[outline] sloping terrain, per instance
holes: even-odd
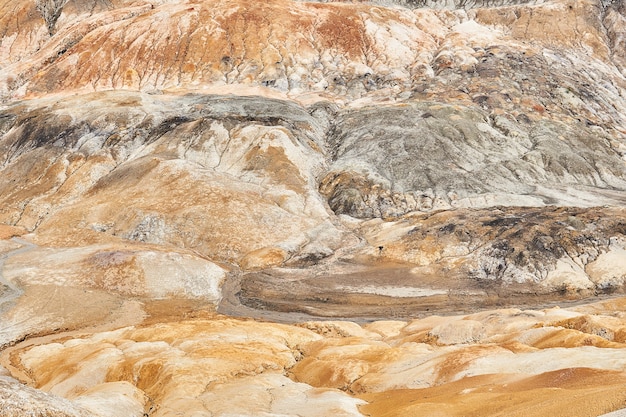
[[[624,302],[626,267],[626,7],[622,1],[357,1],[349,2],[177,0],[0,0],[0,372],[1,417],[34,412],[44,416],[391,415],[568,415],[595,416],[625,407]]]

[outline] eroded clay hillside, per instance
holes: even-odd
[[[0,376],[1,416],[169,416],[286,415],[569,416],[574,406],[581,416],[593,416],[626,407],[624,348],[626,332],[623,294],[626,276],[626,7],[622,1],[405,1],[344,2],[179,0],[0,0]]]

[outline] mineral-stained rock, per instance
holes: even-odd
[[[98,410],[104,399],[119,408],[127,406],[127,416],[143,411],[156,416],[202,413],[217,415],[268,413],[315,416],[328,414],[350,416],[371,413],[378,415],[401,415],[418,404],[428,411],[448,398],[452,398],[446,407],[449,415],[499,415],[493,404],[502,402],[514,414],[524,412],[537,417],[546,409],[561,410],[572,401],[580,407],[581,415],[596,415],[610,410],[624,401],[623,384],[626,380],[623,341],[614,336],[626,329],[622,300],[571,309],[524,310],[512,309],[449,317],[434,316],[408,322],[377,322],[362,328],[353,323],[304,323],[298,327],[224,318],[171,321],[73,337],[59,335],[35,346],[17,346],[3,353],[2,361],[11,371],[25,374],[30,384],[73,400],[86,409]],[[110,409],[100,415],[117,415]],[[366,399],[368,405],[354,397]],[[587,401],[593,393],[595,401]]]
[[[457,270],[465,268],[461,275],[483,282],[532,283],[542,283],[549,287],[556,284],[547,280],[559,262],[568,262],[585,276],[587,267],[597,283],[604,282],[597,289],[610,291],[610,282],[616,282],[615,290],[623,286],[622,276],[612,271],[621,264],[621,248],[624,244],[624,209],[590,209],[556,208],[544,209],[527,208],[509,209],[500,208],[493,210],[460,210],[407,217],[397,222],[381,223],[369,222],[366,233],[373,246],[384,245],[384,257],[407,261],[425,267],[433,264],[449,262]],[[572,285],[571,290],[586,288]],[[419,219],[418,223],[413,223],[411,219]],[[588,285],[593,283],[586,278]]]
[[[624,407],[626,327],[622,294],[626,277],[626,112],[626,12],[623,0],[375,0],[371,1],[79,0],[0,0],[0,415],[83,416],[407,416],[492,416],[599,415]],[[576,306],[582,297],[605,297],[603,302]]]
[[[468,10],[408,9],[404,7],[376,7],[369,4],[316,3],[275,0],[238,7],[236,3],[221,1],[94,1],[88,2],[28,1],[15,8],[6,0],[2,6],[2,21],[7,28],[1,40],[3,61],[11,64],[0,70],[4,84],[0,89],[7,95],[29,91],[36,94],[67,89],[149,89],[230,84],[259,85],[296,93],[312,92],[357,98],[379,90],[382,96],[397,96],[412,89],[423,89],[425,83],[440,87],[443,81],[449,100],[460,94],[467,99],[508,97],[513,105],[520,98],[539,100],[533,105],[541,106],[546,97],[537,97],[537,85],[555,80],[576,81],[577,76],[555,77],[542,73],[540,77],[512,78],[513,84],[499,79],[493,85],[493,60],[500,61],[508,53],[507,66],[512,65],[515,72],[533,74],[542,67],[526,66],[526,58],[543,61],[559,73],[572,63],[586,66],[611,82],[616,68],[600,67],[612,56],[618,70],[623,61],[619,46],[623,27],[623,8],[619,2],[565,1],[518,5],[514,2],[461,2]],[[65,3],[56,22],[42,18],[41,3]],[[577,48],[573,51],[549,51],[549,57],[541,57],[543,46]],[[399,2],[404,6],[421,6],[425,2]],[[512,45],[517,51],[514,57],[506,44]],[[479,6],[507,6],[487,9]],[[488,84],[475,78],[479,74]]]
[[[223,269],[199,257],[180,253],[142,250],[137,245],[130,251],[125,251],[115,247],[87,247],[82,248],[37,250],[13,256],[4,265],[3,273],[6,280],[19,282],[23,285],[55,285],[63,287],[81,287],[99,289],[118,294],[153,298],[176,297],[202,298],[208,302],[217,302],[221,298],[220,287],[225,274]]]
[[[4,376],[0,376],[0,399],[2,403],[2,415],[5,417],[19,417],[27,415],[35,415],[45,417],[97,417],[97,414],[92,413],[85,409],[78,406],[69,400],[28,387],[13,379]]]
[[[328,136],[319,105],[308,108],[288,100],[270,100],[257,97],[184,96],[158,97],[133,93],[97,94],[53,102],[35,109],[20,103],[5,110],[4,135],[0,143],[4,160],[0,214],[5,222],[36,232],[38,244],[70,246],[131,241],[190,249],[214,260],[239,263],[245,269],[261,269],[286,263],[307,265],[329,256],[342,244],[343,227],[337,225],[317,190],[317,180],[333,211],[359,217],[397,217],[409,211],[435,211],[450,207],[553,204],[587,206],[601,202],[617,206],[625,199],[624,164],[608,138],[602,139],[581,127],[577,132],[563,124],[560,129],[528,128],[526,133],[501,132],[496,126],[514,126],[503,121],[491,123],[484,111],[439,104],[418,103],[339,112]],[[423,266],[451,256],[466,256],[465,269],[454,268],[479,280],[501,278],[506,282],[550,281],[550,289],[578,280],[573,288],[586,288],[578,278],[561,278],[571,267],[585,275],[581,268],[612,247],[620,250],[622,211],[610,211],[607,226],[589,228],[590,219],[581,221],[575,208],[557,215],[551,226],[553,208],[541,208],[529,211],[496,210],[480,221],[481,212],[458,211],[400,221],[400,229],[410,221],[416,222],[407,237],[420,247],[412,249],[398,240],[403,233],[369,240],[372,247],[384,247],[384,253],[366,252]],[[605,287],[620,287],[621,277],[596,277],[594,282],[605,282]],[[466,229],[486,230],[473,237],[462,231],[466,221],[477,223]],[[439,218],[437,233],[423,231],[428,222]],[[581,260],[556,268],[556,263],[564,257]],[[554,246],[551,242],[560,235],[565,241]],[[131,202],[126,210],[117,210],[122,202]],[[77,107],[89,100],[88,110]],[[373,233],[368,223],[361,231]],[[527,218],[537,227],[528,229]]]
[[[329,198],[329,204],[334,211],[362,218],[397,216],[415,210],[427,211],[457,207],[482,207],[498,205],[536,206],[545,204],[587,206],[604,204],[621,205],[626,201],[625,165],[620,151],[611,144],[611,135],[604,136],[601,129],[590,128],[579,122],[567,123],[545,120],[523,124],[512,115],[495,115],[471,106],[419,103],[385,107],[380,106],[346,112],[338,117],[329,140],[334,160],[329,174],[321,181],[321,192]]]
[[[214,259],[236,262],[250,252],[273,245],[292,255],[303,245],[316,240],[325,228],[333,229],[322,200],[315,192],[315,176],[323,167],[322,133],[314,118],[301,107],[289,102],[250,98],[193,96],[163,99],[134,93],[96,94],[51,103],[43,108],[31,108],[26,104],[19,104],[7,110],[0,148],[4,162],[0,216],[5,222],[38,231],[40,242],[68,246],[116,237],[155,244],[168,244],[192,249]],[[65,231],[73,230],[69,240]],[[124,211],[118,208],[128,203]]]
[[[129,408],[127,415],[142,415],[143,411],[155,416],[202,413],[217,415],[263,413],[291,415],[322,416],[326,415],[353,416],[361,415],[355,407],[363,402],[338,391],[314,388],[308,385],[296,383],[282,375],[284,370],[293,366],[300,357],[298,346],[321,337],[312,332],[294,327],[229,320],[179,322],[140,328],[126,328],[111,332],[93,335],[85,340],[78,339],[35,347],[14,357],[21,364],[29,367],[33,372],[33,384],[48,391],[74,399],[85,408],[97,408],[100,395],[112,404],[120,401],[128,403],[128,393],[114,387],[136,386],[134,396],[144,401],[135,401],[135,409]],[[103,415],[119,415],[105,409]],[[76,368],[76,361],[81,362],[81,369]]]
[[[594,295],[623,293],[625,288],[624,262],[625,222],[623,208],[499,208],[489,209],[462,209],[410,214],[394,220],[376,219],[361,223],[359,232],[366,241],[341,258],[331,257],[305,269],[279,267],[243,274],[240,297],[245,305],[285,311],[297,311],[330,317],[404,317],[436,311],[449,313],[499,305],[521,306],[528,302],[547,302],[555,293],[568,300]]]

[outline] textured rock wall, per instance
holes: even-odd
[[[511,44],[518,51],[535,55],[545,47],[564,47],[575,50],[574,55],[596,67],[613,54],[617,58],[614,63],[621,67],[619,41],[623,26],[623,13],[617,4],[606,9],[596,2],[563,2],[470,10],[445,10],[388,8],[336,3],[295,3],[283,0],[268,2],[247,4],[245,8],[236,7],[232,2],[202,1],[184,3],[164,2],[67,3],[55,26],[57,32],[51,37],[34,4],[26,2],[21,10],[13,11],[7,3],[3,17],[7,30],[1,41],[3,61],[14,64],[2,67],[2,90],[6,96],[28,92],[39,94],[57,90],[126,88],[143,90],[230,84],[262,85],[292,93],[312,92],[330,94],[336,97],[359,98],[380,90],[383,96],[396,96],[422,85],[425,80],[447,82],[452,73],[472,71],[484,57],[480,50],[519,41],[525,44]],[[570,51],[558,51],[561,62]],[[446,94],[448,100],[453,99],[457,94]],[[603,74],[610,68],[596,68]],[[520,72],[536,70],[530,66]],[[603,77],[614,78],[610,71]]]
[[[372,222],[365,233],[373,244],[384,245],[385,257],[408,261],[425,268],[436,263],[448,264],[447,268],[440,264],[441,269],[460,276],[474,279],[488,287],[494,283],[509,283],[540,282],[546,291],[578,291],[592,288],[609,292],[624,287],[624,276],[617,265],[616,273],[595,274],[594,264],[613,251],[620,254],[624,247],[626,234],[623,209],[606,209],[552,208],[546,209],[524,208],[515,209],[502,207],[494,210],[459,210],[452,212],[443,211],[428,215],[408,216],[397,222],[383,224]],[[571,276],[566,279],[558,279],[558,268],[564,268]],[[498,289],[491,288],[495,291],[506,291],[506,284]]]
[[[329,203],[335,212],[362,218],[375,217],[391,217],[417,210],[447,209],[453,207],[486,207],[496,205],[519,205],[534,206],[547,204],[586,206],[604,204],[624,204],[624,140],[614,138],[605,130],[576,121],[530,120],[522,114],[494,114],[475,107],[420,102],[416,104],[391,107],[378,106],[339,114],[329,139],[333,160],[330,173],[321,182],[321,192],[329,198]],[[585,198],[590,192],[594,197]]]
[[[36,4],[4,15],[7,31],[2,39],[7,65],[2,69],[5,97],[69,90],[134,89],[156,92],[166,88],[200,88],[233,85],[261,86],[270,91],[283,92],[307,102],[323,99],[338,102],[353,99],[352,106],[377,105],[369,110],[327,115],[334,129],[326,139],[315,133],[318,145],[326,140],[336,161],[322,189],[336,211],[362,217],[399,215],[415,209],[521,204],[613,204],[621,202],[624,145],[623,50],[624,14],[620,3],[563,2],[471,8],[467,11],[370,7],[366,4],[267,2],[238,7],[229,2],[195,2],[66,4],[58,20],[55,36],[37,34]],[[402,149],[386,146],[398,134],[411,143]],[[372,145],[379,149],[373,160],[357,157]],[[410,107],[379,106],[386,100],[410,101]],[[579,197],[592,187],[600,200]],[[342,148],[358,141],[356,157]],[[452,104],[437,111],[438,103]],[[424,100],[436,106],[426,110]]]
[[[211,257],[228,261],[238,260],[249,252],[267,246],[280,245],[286,258],[317,237],[315,229],[333,228],[322,200],[316,192],[315,176],[323,168],[323,128],[301,107],[288,102],[263,99],[198,96],[164,99],[133,94],[94,95],[51,104],[49,108],[29,108],[19,104],[6,113],[1,147],[4,170],[2,185],[2,217],[5,222],[41,232],[39,237],[50,236],[50,241],[64,242],[62,230],[73,230],[72,243],[93,242],[106,235],[144,242],[189,248]],[[127,210],[117,209],[125,201],[131,203]]]
[[[527,121],[487,113],[484,109],[429,102],[342,110],[323,102],[306,107],[290,101],[263,98],[194,95],[160,96],[122,92],[79,96],[34,107],[21,102],[4,110],[0,147],[3,163],[1,220],[35,233],[39,244],[71,247],[129,241],[194,251],[214,261],[235,263],[245,269],[312,262],[329,256],[343,245],[342,239],[352,234],[336,221],[335,213],[360,218],[398,218],[411,211],[434,212],[450,208],[505,206],[622,206],[625,196],[625,169],[618,142],[601,128],[549,120]],[[567,241],[581,239],[579,252],[607,252],[609,240],[622,236],[620,210],[606,214],[615,221],[593,232],[593,237],[568,236]],[[534,269],[506,281],[542,282],[564,253],[554,252],[549,260],[534,252],[524,258]],[[545,230],[541,236],[554,237],[550,222],[563,222],[564,232],[580,230],[568,224],[569,216],[553,220],[550,207],[529,213]],[[472,254],[475,263],[509,264],[507,252],[467,250],[457,256]],[[483,247],[497,233],[496,224],[486,220],[469,228],[486,229],[474,247]],[[510,246],[533,247],[535,238],[514,234],[504,239]],[[459,213],[435,227],[452,230],[463,225]],[[394,258],[420,264],[403,245]],[[438,236],[439,246],[459,246]],[[493,279],[499,274],[492,271],[480,278]],[[497,222],[498,211],[489,214]],[[589,212],[595,223],[602,220]],[[606,242],[596,248],[591,242]],[[94,251],[112,250],[94,247]]]

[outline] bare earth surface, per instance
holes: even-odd
[[[41,417],[390,416],[623,416],[626,405],[626,6],[619,0],[382,0],[366,1],[79,0],[0,0],[0,417]]]

